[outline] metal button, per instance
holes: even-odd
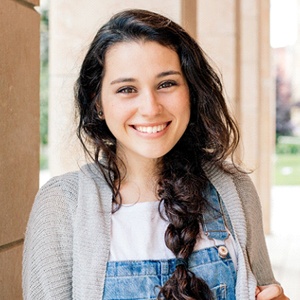
[[[221,258],[226,258],[228,254],[228,248],[227,250],[226,246],[219,246],[218,249],[218,253]]]

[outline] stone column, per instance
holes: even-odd
[[[38,188],[39,166],[39,14],[34,10],[34,6],[39,4],[38,0],[23,1],[1,0],[0,5],[0,115],[0,134],[1,138],[0,147],[0,242],[0,299],[22,299],[21,279],[22,249],[24,234],[29,213],[33,200]]]
[[[199,0],[197,9],[198,31],[198,39],[200,43],[215,63],[223,79],[226,97],[239,124],[242,138],[242,146],[239,153],[246,166],[254,171],[251,175],[261,198],[264,216],[265,231],[270,232],[269,207],[270,199],[272,159],[275,129],[274,130],[275,115],[273,89],[271,77],[269,33],[269,0],[226,0],[220,1],[216,0],[204,1]]]

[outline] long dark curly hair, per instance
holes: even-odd
[[[223,96],[222,85],[218,76],[209,64],[205,54],[194,39],[190,37],[184,29],[169,19],[156,13],[143,10],[127,10],[114,15],[97,33],[88,51],[81,68],[80,74],[75,86],[75,94],[79,115],[78,136],[85,150],[102,172],[113,193],[113,199],[115,203],[121,199],[120,190],[120,185],[122,181],[120,169],[120,161],[116,154],[116,140],[108,128],[105,121],[98,114],[98,108],[101,101],[101,87],[104,74],[105,55],[109,48],[117,43],[132,41],[154,41],[175,51],[180,59],[181,67],[189,88],[191,113],[189,124],[184,134],[171,151],[161,158],[159,165],[158,196],[160,201],[160,210],[164,209],[170,223],[165,234],[165,241],[167,246],[180,261],[187,261],[193,250],[203,222],[202,215],[207,206],[207,202],[202,193],[208,181],[202,168],[203,164],[209,162],[219,164],[221,168],[224,161],[227,157],[232,156],[238,144],[239,136],[237,126],[229,113]],[[208,286],[203,279],[196,277],[183,262],[177,266],[172,276],[161,288],[159,296],[168,299],[213,299],[212,294]],[[106,160],[100,160],[103,155]]]

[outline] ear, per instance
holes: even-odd
[[[99,110],[98,112],[98,116],[100,120],[104,120],[105,119],[104,114],[102,110]]]
[[[96,106],[97,114],[100,120],[104,120],[105,118],[104,119],[104,114],[103,112],[101,103],[97,101],[96,104]]]

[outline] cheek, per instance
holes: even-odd
[[[113,134],[114,135],[118,134],[120,130],[123,130],[126,123],[130,116],[130,114],[127,108],[123,105],[119,105],[111,103],[108,105],[104,105],[103,107],[105,119],[107,125],[110,130]]]
[[[188,92],[187,94],[185,94],[183,98],[181,98],[186,100],[182,102],[182,104],[181,109],[180,107],[182,113],[188,120],[189,122],[191,111],[191,106]]]
[[[103,105],[103,110],[106,121],[107,120],[111,122],[110,120],[113,120],[120,117],[119,114],[119,107],[113,103],[114,102],[109,100],[111,99],[107,99],[102,105]]]
[[[189,106],[187,109],[186,107],[185,119],[184,123],[185,121],[185,130],[187,128],[190,121],[190,117],[191,115]]]

